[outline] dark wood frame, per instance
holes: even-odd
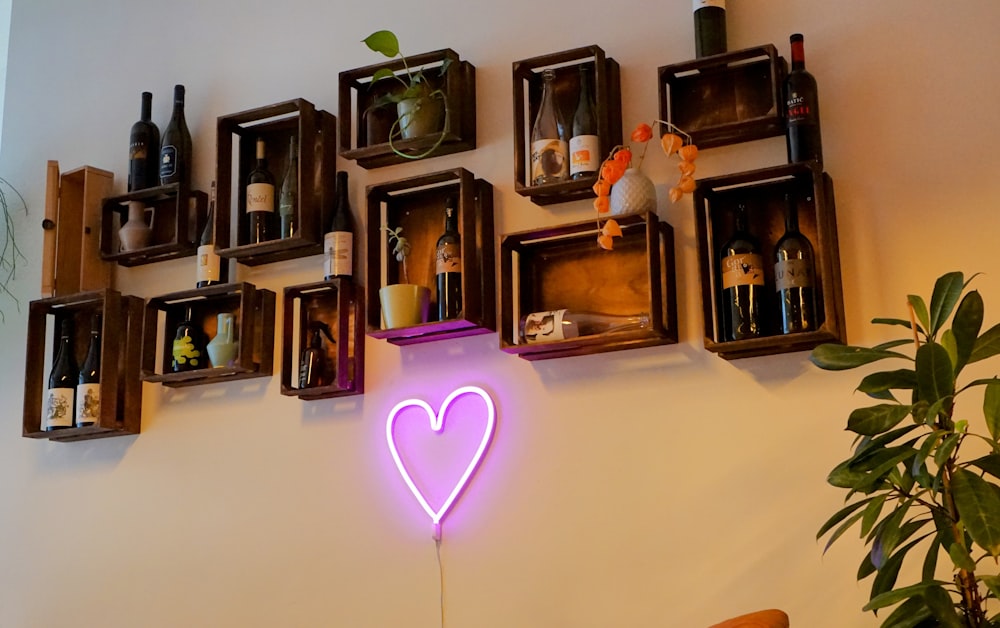
[[[141,428],[142,384],[139,375],[143,318],[143,300],[138,297],[123,295],[113,290],[106,289],[32,301],[29,306],[22,433],[24,437],[64,442],[138,434]],[[100,388],[101,398],[100,417],[95,425],[48,431],[41,430],[42,397],[46,388],[44,355],[48,330],[47,319],[54,316],[53,332],[57,333],[66,317],[74,319],[74,347],[78,365],[86,354],[89,344],[92,314],[99,312],[102,316]],[[52,342],[52,362],[59,342]]]
[[[207,221],[207,194],[189,188],[186,184],[175,183],[148,188],[119,196],[106,198],[103,203],[100,237],[101,257],[127,267],[192,256],[196,254],[200,235]],[[114,251],[116,231],[127,221],[128,209],[127,203],[134,200],[142,201],[153,210],[151,243],[141,249],[130,251]]]
[[[528,360],[556,358],[676,343],[678,339],[675,259],[673,229],[651,212],[617,217],[625,235],[615,239],[615,251],[603,251],[597,246],[597,222],[592,220],[560,226],[505,235],[501,241],[500,349]],[[641,307],[650,314],[651,328],[602,336],[590,336],[538,344],[524,344],[517,341],[517,327],[521,318],[531,312],[559,309],[563,307],[617,314],[633,314]],[[643,268],[644,278],[618,276],[629,265]],[[610,286],[603,301],[594,301],[606,291],[585,282],[601,281],[601,288]]]

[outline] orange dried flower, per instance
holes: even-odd
[[[679,187],[675,186],[669,190],[669,196],[671,203],[676,202],[682,198],[684,193]]]
[[[647,123],[640,123],[631,134],[631,139],[632,141],[641,143],[646,142],[652,137],[652,129]]]
[[[632,157],[632,153],[630,149],[626,148],[622,148],[615,152],[613,157],[614,161],[620,163],[626,167],[630,164]]]
[[[683,140],[680,136],[673,133],[666,133],[661,138],[661,146],[665,154],[668,156],[677,151],[678,151],[683,144]]]
[[[623,234],[619,224],[613,219],[608,219],[605,223],[601,230],[604,235],[613,236],[622,236]]]
[[[611,184],[607,181],[603,179],[599,179],[592,188],[595,194],[599,197],[604,196],[609,196],[611,188]]]
[[[594,200],[593,204],[598,213],[607,213],[610,209],[610,201],[609,196],[605,195],[601,195]]]
[[[605,250],[613,250],[613,239],[611,235],[601,234],[597,236],[597,241],[600,247]]]
[[[618,181],[623,175],[626,168],[624,164],[618,161],[612,159],[604,162],[601,168],[601,172],[600,177],[612,185]]]
[[[678,154],[682,160],[692,162],[696,160],[698,153],[697,147],[693,144],[689,144],[682,147],[678,150]]]
[[[695,172],[696,168],[695,164],[693,162],[681,160],[678,164],[678,168],[682,176],[691,176]]]
[[[694,191],[695,187],[695,181],[692,177],[688,176],[682,176],[678,182],[677,187],[680,189],[682,193],[690,193]]]

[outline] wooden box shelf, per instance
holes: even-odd
[[[106,198],[103,203],[100,242],[102,258],[116,262],[120,265],[129,267],[195,255],[199,242],[199,238],[207,219],[207,194],[190,188],[183,184],[175,183],[148,188],[119,196]],[[126,251],[120,250],[118,231],[127,221],[129,201],[140,201],[147,206],[148,223],[152,230],[149,244],[141,249]]]
[[[846,343],[834,197],[832,181],[816,162],[809,162],[774,167],[700,180],[694,194],[694,200],[705,327],[704,348],[729,359],[807,350],[826,342]],[[746,204],[749,230],[760,242],[764,266],[766,302],[762,312],[765,333],[762,337],[732,341],[724,341],[722,317],[719,308],[722,290],[719,257],[721,248],[734,231],[734,211],[739,204]],[[817,303],[817,327],[815,331],[781,335],[775,310],[774,265],[774,247],[784,232],[785,195],[792,191],[797,199],[800,232],[812,243],[815,260],[815,292]]]
[[[598,248],[596,222],[592,220],[546,229],[505,235],[501,242],[500,349],[528,360],[556,358],[676,343],[678,339],[673,228],[651,212],[618,217],[624,236],[615,240],[613,252]],[[525,344],[519,341],[519,320],[529,313],[564,309],[624,315],[649,313],[649,328],[542,343]]]
[[[251,266],[323,253],[323,237],[333,207],[336,160],[336,117],[303,99],[288,101],[220,117],[217,121],[217,209],[215,217],[216,244],[220,255]],[[250,243],[248,215],[246,211],[246,185],[249,174],[256,166],[256,141],[259,137],[264,140],[268,169],[275,178],[275,211],[272,221],[273,239],[262,243]],[[289,144],[292,137],[297,140],[298,192],[296,211],[298,230],[292,237],[280,238],[278,206],[280,188],[289,162]]]
[[[29,308],[23,413],[23,436],[65,442],[135,434],[140,433],[142,402],[142,383],[139,376],[143,319],[143,300],[139,297],[123,295],[113,290],[105,289],[31,301]],[[43,396],[47,387],[47,373],[55,357],[62,321],[68,318],[73,321],[76,364],[82,364],[89,348],[92,316],[98,313],[102,316],[100,386],[101,406],[99,420],[92,426],[71,428],[49,431],[42,431]],[[50,329],[54,331],[51,360],[40,359],[45,354],[46,340]]]
[[[409,161],[392,151],[393,147],[407,155],[419,155],[434,145],[444,132],[444,139],[430,157],[471,150],[476,147],[475,67],[462,59],[451,48],[406,57],[406,66],[401,59],[341,72],[339,78],[340,156],[356,161],[360,167],[370,169]],[[395,110],[384,108],[368,110],[379,97],[404,86],[398,81],[383,79],[373,84],[371,78],[378,69],[387,68],[398,74],[403,74],[407,65],[412,72],[422,68],[425,76],[433,87],[443,89],[446,93],[448,113],[443,132],[407,139],[393,139],[391,147],[389,141],[389,129],[396,116]],[[441,68],[447,66],[442,77]]]
[[[692,136],[693,142],[700,148],[708,148],[785,134],[782,91],[787,65],[774,46],[770,44],[659,67],[660,117],[674,124]]]
[[[550,68],[556,73],[553,80],[555,101],[570,131],[579,96],[580,84],[579,73],[582,65],[593,69],[595,106],[597,112],[601,159],[607,156],[611,148],[622,143],[620,76],[619,65],[614,59],[607,57],[600,47],[593,45],[514,62],[513,67],[513,96],[515,175],[515,189],[518,194],[529,197],[536,205],[545,205],[595,197],[592,188],[598,179],[597,174],[576,180],[538,185],[530,185],[530,134],[541,101],[542,83],[542,72]]]
[[[283,308],[281,394],[288,396],[297,396],[305,401],[362,394],[364,390],[364,332],[362,294],[349,280],[336,278],[328,281],[285,287],[283,298]],[[324,338],[326,353],[327,371],[333,373],[328,383],[316,387],[300,388],[298,384],[299,357],[310,341],[310,324],[314,322],[322,322],[328,326],[335,342],[333,346]]]
[[[368,258],[367,303],[367,335],[401,345],[425,342],[448,338],[495,332],[495,255],[492,185],[462,168],[458,168],[367,187]],[[410,283],[426,286],[431,290],[432,300],[436,290],[434,263],[436,241],[443,231],[445,200],[450,195],[458,196],[458,227],[461,238],[463,311],[457,319],[435,320],[433,303],[429,322],[407,327],[383,329],[379,293],[381,286],[402,282],[402,266],[391,253],[392,247],[385,232],[380,226],[401,227],[412,248],[407,263]]]
[[[257,288],[252,284],[243,282],[172,293],[150,299],[145,306],[145,327],[142,350],[142,376],[145,381],[158,382],[170,387],[180,387],[271,376],[273,366],[275,299],[275,292]],[[208,340],[215,336],[218,314],[228,312],[236,315],[236,337],[239,347],[233,366],[219,367],[210,366],[192,371],[171,372],[172,345],[176,328],[183,321],[188,307],[192,308],[192,322],[200,326]]]

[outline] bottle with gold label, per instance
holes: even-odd
[[[812,331],[816,330],[816,310],[814,286],[814,257],[811,242],[799,231],[798,212],[795,195],[789,192],[786,196],[785,232],[776,245],[775,252],[775,287],[777,296],[781,332],[785,334]]]
[[[246,209],[249,219],[249,244],[257,244],[274,238],[274,211],[275,191],[274,178],[268,169],[265,151],[265,141],[258,137],[256,144],[256,166],[247,178],[246,195]]]
[[[438,320],[445,320],[460,317],[462,310],[462,267],[460,234],[458,230],[458,218],[457,199],[451,195],[446,202],[444,231],[437,241],[436,246],[435,264],[438,312]]]
[[[721,290],[721,309],[723,329],[723,340],[731,341],[758,337],[763,335],[762,320],[762,311],[765,285],[763,263],[759,242],[749,233],[747,210],[745,204],[739,204],[735,213],[735,229],[731,238],[722,248],[720,255]]]

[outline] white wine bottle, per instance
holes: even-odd
[[[348,192],[348,173],[344,171],[338,171],[336,175],[336,189],[337,199],[330,227],[324,238],[324,276],[327,281],[336,277],[350,278],[353,274],[353,223]]]
[[[298,232],[297,215],[298,185],[298,171],[296,137],[292,136],[289,141],[288,163],[283,178],[280,190],[278,203],[280,223],[280,238],[286,238],[294,237]]]
[[[520,342],[531,344],[572,339],[582,336],[606,334],[650,328],[650,317],[648,313],[641,313],[630,315],[619,315],[563,309],[549,311],[533,312],[523,317],[520,322]]]
[[[540,105],[531,132],[530,160],[531,184],[536,185],[560,182],[569,179],[569,151],[565,124],[562,115],[555,102],[553,81],[555,74],[553,70],[548,69],[543,72],[543,85]]]
[[[274,179],[267,166],[264,139],[258,138],[256,142],[256,166],[248,176],[246,188],[246,209],[249,219],[249,244],[257,244],[273,239],[273,229],[272,224],[274,212]]]
[[[227,279],[228,264],[223,263],[217,251],[215,239],[216,185],[214,180],[211,185],[207,222],[201,235],[200,242],[197,252],[197,269],[196,288],[202,288],[225,283]]]
[[[159,155],[159,176],[161,185],[179,183],[190,186],[192,145],[191,136],[187,126],[184,113],[185,97],[185,89],[183,85],[176,85],[174,89],[174,100],[172,116],[163,134]]]

